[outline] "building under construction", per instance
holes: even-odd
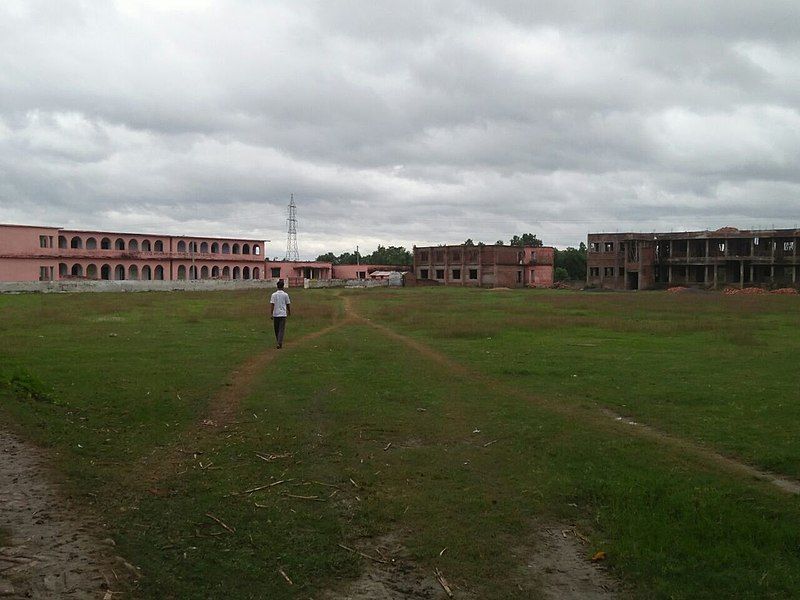
[[[672,233],[596,233],[587,235],[587,286],[621,290],[650,289],[677,286],[717,288],[754,286],[773,287],[796,286],[800,278],[798,254],[799,229],[747,230],[725,227],[720,230]]]
[[[471,246],[463,245],[413,247],[414,274],[418,282],[432,281],[448,285],[500,287],[551,287],[553,282],[554,247],[525,247],[494,245],[477,245]]]

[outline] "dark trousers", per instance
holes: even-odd
[[[277,343],[280,346],[282,346],[284,337],[286,322],[287,317],[273,317],[273,321],[274,331]]]

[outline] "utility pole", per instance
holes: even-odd
[[[356,255],[357,265],[360,265],[360,260],[359,247],[357,244],[356,251]]]

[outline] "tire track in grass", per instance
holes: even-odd
[[[250,394],[258,377],[280,353],[291,352],[292,347],[302,345],[317,339],[343,327],[348,323],[353,322],[353,318],[345,310],[345,317],[324,328],[301,336],[279,350],[271,346],[264,350],[250,357],[231,371],[222,387],[210,401],[205,413],[178,436],[178,439],[168,446],[156,449],[141,465],[144,472],[140,480],[151,486],[167,479],[178,472],[180,465],[196,454],[195,448],[201,438],[208,433],[223,430],[234,423],[242,400]]]
[[[570,417],[602,425],[607,428],[611,424],[615,432],[623,431],[628,435],[634,435],[690,453],[708,463],[718,465],[728,472],[741,476],[747,476],[770,484],[785,493],[800,496],[800,482],[784,475],[773,473],[724,455],[690,440],[673,435],[620,415],[602,406],[593,414],[584,409],[535,396],[524,392],[501,381],[484,374],[478,373],[455,361],[443,353],[421,342],[357,313],[349,297],[344,297],[345,309],[346,314],[353,319],[367,324],[387,336],[409,347],[429,359],[459,375],[468,377],[487,385],[507,395],[534,403],[548,410]]]

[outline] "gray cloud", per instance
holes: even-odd
[[[0,8],[0,220],[81,227],[258,236],[273,240],[268,254],[282,256],[285,237],[285,204],[294,192],[299,207],[301,252],[306,255],[384,244],[459,242],[468,237],[490,241],[529,230],[555,245],[578,244],[589,230],[671,229],[733,226],[795,226],[800,205],[800,9],[795,3],[679,2],[635,5],[628,2],[417,1],[394,5],[364,2],[255,2],[244,0],[7,1]]]

